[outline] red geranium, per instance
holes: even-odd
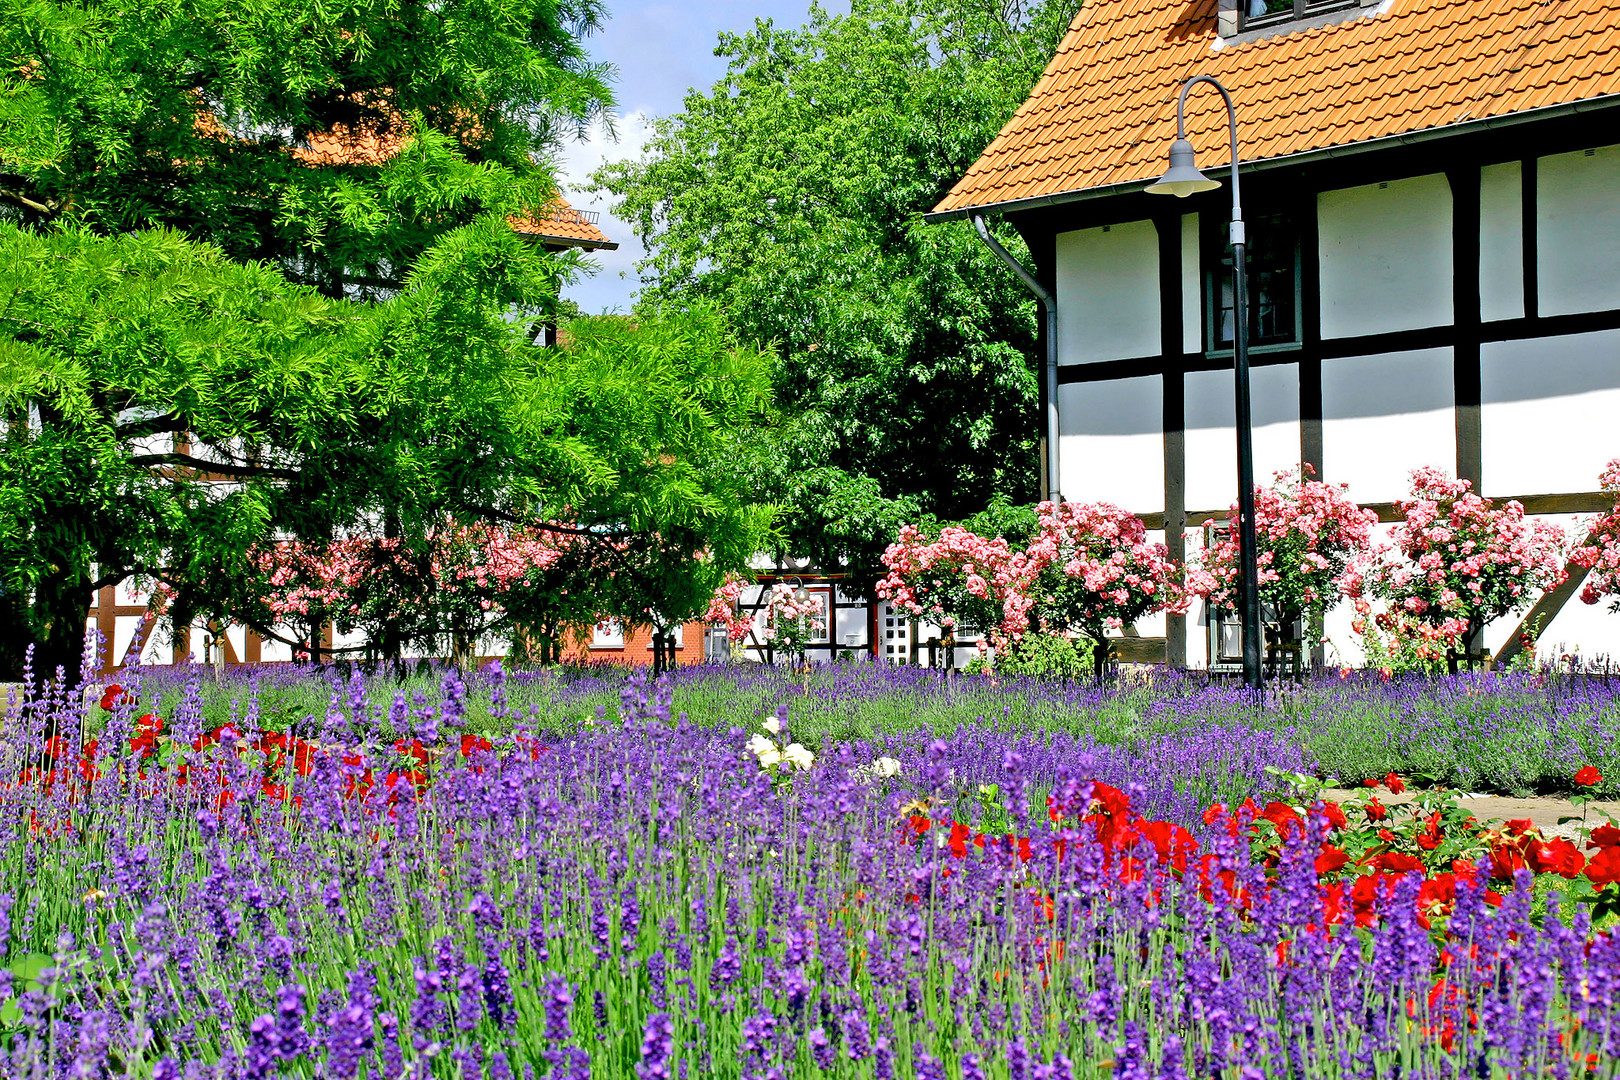
[[[1575,784],[1589,787],[1596,786],[1604,779],[1595,767],[1588,765],[1576,772],[1573,778]]]
[[[1404,783],[1399,776],[1392,771],[1386,775],[1383,781],[1384,784],[1391,793],[1397,795],[1404,793],[1406,789]]]
[[[124,697],[126,692],[122,687],[116,684],[107,686],[100,700],[100,707],[107,712],[115,708],[120,699]]]
[[[488,739],[471,733],[462,735],[460,743],[460,752],[463,757],[469,757],[476,751],[489,751],[493,746]]]

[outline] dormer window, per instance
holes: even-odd
[[[1379,9],[1383,0],[1218,0],[1217,29],[1219,37],[1228,44],[1238,44],[1308,27],[1343,21],[1368,13],[1368,9]]]
[[[1308,18],[1319,15],[1360,6],[1360,0],[1239,0],[1240,6],[1239,32]]]

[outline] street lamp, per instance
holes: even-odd
[[[1182,197],[1219,188],[1219,182],[1204,176],[1196,167],[1194,148],[1185,136],[1184,106],[1189,93],[1198,83],[1208,83],[1221,93],[1227,107],[1230,135],[1232,210],[1229,236],[1234,255],[1234,357],[1238,485],[1239,489],[1239,542],[1242,573],[1241,611],[1244,682],[1251,690],[1262,690],[1261,614],[1259,605],[1248,349],[1246,255],[1246,238],[1240,203],[1236,117],[1231,95],[1214,77],[1196,75],[1183,85],[1177,103],[1177,137],[1170,150],[1170,168],[1162,178],[1145,189],[1149,193]]]

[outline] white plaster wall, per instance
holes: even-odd
[[[1137,513],[1152,513],[1164,510],[1163,469],[1163,399],[1161,378],[1153,376],[1059,386],[1061,492],[1070,501],[1109,501]]]
[[[1539,314],[1550,315],[1620,308],[1620,145],[1601,148],[1541,158],[1537,163],[1537,246]]]
[[[1161,351],[1157,232],[1151,221],[1140,221],[1058,234],[1055,241],[1058,308],[1058,363],[1075,364],[1159,355]]]
[[[1192,512],[1226,509],[1237,499],[1235,396],[1232,371],[1187,372],[1185,385],[1186,507]],[[1255,477],[1258,483],[1267,484],[1277,470],[1298,468],[1301,450],[1298,366],[1286,364],[1252,368],[1250,377]]]
[[[1405,496],[1411,469],[1428,465],[1454,472],[1456,466],[1452,350],[1445,348],[1358,358],[1329,359],[1323,362],[1323,479],[1350,484],[1349,494],[1359,502],[1383,502]]]
[[[1194,353],[1203,351],[1202,280],[1200,261],[1200,239],[1199,214],[1183,214],[1181,237],[1182,341],[1183,352]]]
[[[1522,166],[1518,161],[1483,167],[1480,176],[1481,215],[1479,283],[1482,321],[1487,322],[1524,316],[1523,215]]]
[[[1523,495],[1598,490],[1598,477],[1605,464],[1620,453],[1620,330],[1556,338],[1490,343],[1481,346],[1483,473],[1484,492],[1493,495]]]
[[[1347,337],[1450,324],[1453,318],[1452,289],[1452,196],[1444,174],[1438,174],[1322,193],[1318,196],[1322,337]]]

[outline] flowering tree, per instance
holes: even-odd
[[[1040,531],[1029,550],[1021,578],[1033,584],[1026,594],[1032,614],[1041,626],[1078,631],[1094,643],[1094,662],[1100,678],[1110,653],[1106,633],[1157,611],[1185,612],[1188,600],[1181,581],[1182,571],[1163,543],[1148,543],[1144,522],[1113,504],[1044,503],[1039,504]]]
[[[1312,467],[1306,464],[1300,472],[1278,471],[1273,486],[1255,488],[1255,520],[1257,539],[1258,585],[1261,603],[1271,608],[1285,630],[1303,616],[1320,617],[1340,596],[1342,575],[1371,548],[1377,514],[1361,508],[1345,494],[1346,484],[1334,485],[1306,478]],[[1228,514],[1233,529],[1205,552],[1199,570],[1189,576],[1188,587],[1214,605],[1229,609],[1238,607],[1242,569],[1236,532],[1239,510],[1235,503]]]
[[[1027,609],[1018,606],[1016,580],[1020,568],[1006,539],[983,537],[965,528],[950,526],[943,528],[936,539],[929,541],[915,525],[902,527],[898,540],[887,548],[881,559],[890,572],[877,586],[878,596],[915,615],[954,620],[990,630],[1001,626],[1003,633],[1020,634],[1027,628]]]
[[[253,551],[251,561],[260,576],[255,589],[272,618],[262,633],[275,634],[273,624],[302,623],[316,636],[328,618],[345,631],[362,628],[380,652],[392,656],[404,643],[433,644],[448,637],[452,659],[465,660],[479,635],[506,630],[555,635],[558,620],[583,621],[590,613],[572,610],[565,602],[567,586],[551,579],[587,546],[575,532],[561,528],[500,529],[484,523],[462,524],[451,520],[434,529],[419,543],[369,537],[344,538],[323,546],[284,540]],[[542,593],[558,593],[550,602],[536,602]],[[585,602],[591,594],[581,589],[577,598]]]
[[[929,543],[915,527],[907,527],[882,558],[890,573],[878,586],[878,594],[914,614],[955,616],[988,628],[999,649],[1011,644],[1030,631],[1077,632],[1094,641],[1096,671],[1100,677],[1108,658],[1107,632],[1159,610],[1185,611],[1186,598],[1180,582],[1180,570],[1163,544],[1148,543],[1143,521],[1113,505],[1045,502],[1038,505],[1038,532],[1026,550],[1014,552],[1004,539],[987,539],[961,529],[943,529],[938,539]]]
[[[1608,598],[1612,610],[1620,610],[1620,458],[1608,463],[1601,476],[1602,489],[1614,499],[1615,505],[1610,511],[1593,519],[1587,540],[1572,553],[1572,560],[1590,571],[1580,596],[1583,602],[1592,606]]]
[[[1545,521],[1527,521],[1517,500],[1499,504],[1472,493],[1470,481],[1450,479],[1437,469],[1426,468],[1413,471],[1411,497],[1396,504],[1403,517],[1391,537],[1399,559],[1373,565],[1365,580],[1353,570],[1344,576],[1347,594],[1359,597],[1366,586],[1387,600],[1399,617],[1427,627],[1431,641],[1444,644],[1448,667],[1455,672],[1472,639],[1492,620],[1527,606],[1537,594],[1564,581],[1563,530]]]

